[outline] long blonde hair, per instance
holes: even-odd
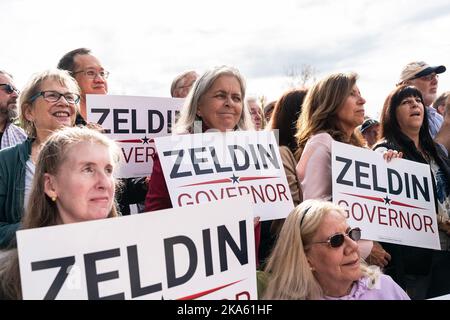
[[[312,88],[307,93],[297,125],[296,139],[300,150],[303,150],[309,138],[313,135],[322,132],[327,132],[334,140],[351,144],[357,146],[363,146],[363,143],[359,137],[353,133],[349,142],[339,125],[337,114],[340,109],[344,104],[358,78],[357,73],[336,73],[328,76],[314,84]]]
[[[331,202],[321,200],[309,199],[297,206],[288,216],[282,228],[275,246],[264,270],[269,275],[269,281],[262,299],[301,300],[311,300],[323,298],[323,291],[319,283],[311,270],[305,253],[305,249],[312,240],[325,216],[331,211],[336,211],[342,214],[344,220],[346,216],[344,210],[339,206]],[[380,274],[373,269],[362,263],[361,268],[362,274],[371,278],[375,278]]]
[[[56,174],[63,163],[65,162],[68,151],[81,142],[89,142],[99,144],[108,147],[110,153],[115,164],[118,165],[120,158],[120,150],[114,142],[102,134],[95,130],[86,128],[72,127],[66,127],[53,133],[44,144],[38,158],[28,206],[25,214],[22,220],[22,225],[21,229],[29,229],[42,227],[56,225],[59,214],[56,204],[44,193],[44,179],[45,173]],[[17,249],[12,248],[8,254],[0,263],[0,297],[11,299],[22,299],[19,265]],[[118,217],[118,215],[115,203],[107,217]],[[15,240],[10,246],[15,248]]]

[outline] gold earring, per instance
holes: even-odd
[[[53,202],[56,202],[57,196],[52,196],[51,199]]]

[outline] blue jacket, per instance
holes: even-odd
[[[15,237],[15,233],[19,227],[24,210],[25,172],[26,164],[31,154],[32,139],[27,139],[24,142],[9,148],[4,149],[0,151],[0,248],[6,248]]]

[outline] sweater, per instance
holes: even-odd
[[[4,149],[0,151],[0,248],[6,248],[15,237],[15,233],[19,227],[24,210],[25,174],[26,162],[29,158],[31,153],[32,140],[29,138],[22,143],[12,147]]]

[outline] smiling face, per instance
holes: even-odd
[[[353,282],[361,278],[362,274],[360,268],[360,259],[357,242],[353,241],[346,235],[344,242],[340,247],[334,248],[330,247],[328,243],[320,243],[307,245],[306,254],[310,265],[317,280],[323,289],[326,295],[339,297],[348,294]],[[316,233],[313,237],[311,243],[326,241],[332,236],[337,233],[347,233],[349,229],[345,217],[336,211],[333,210],[324,216]]]
[[[38,137],[45,137],[52,132],[64,126],[73,126],[75,122],[76,112],[76,104],[69,104],[63,96],[57,102],[49,102],[42,96],[38,96],[25,110],[25,118],[34,123]],[[48,79],[43,81],[40,87],[40,91],[53,91],[64,94],[71,92],[69,88],[63,85],[56,80]]]
[[[202,118],[208,128],[212,129],[216,129],[223,132],[234,129],[240,120],[243,109],[242,93],[240,84],[236,77],[232,76],[224,75],[217,78],[211,87],[199,100],[197,111],[197,115]]]
[[[75,67],[74,71],[75,75],[74,77],[77,81],[80,87],[82,96],[84,96],[87,94],[107,94],[108,90],[108,86],[106,78],[101,77],[98,73],[104,70],[100,62],[96,57],[89,54],[85,54],[81,55],[76,55],[74,59]],[[86,75],[86,71],[94,71],[98,75],[93,78]],[[79,72],[84,70],[85,72]]]
[[[424,118],[424,106],[422,101],[420,97],[414,96],[410,96],[404,98],[399,105],[395,110],[397,121],[402,132],[411,138],[419,134]]]
[[[350,137],[356,127],[360,125],[364,122],[364,116],[365,112],[364,109],[365,99],[361,95],[358,86],[354,85],[349,95],[346,99],[344,103],[339,109],[337,113],[337,120],[338,118],[340,128]]]
[[[45,185],[45,193],[51,198],[56,196],[56,203],[60,218],[60,223],[68,223],[85,221],[106,218],[109,214],[114,203],[115,181],[113,177],[114,162],[107,146],[98,143],[88,142],[81,142],[69,148],[63,163],[55,175],[46,174]]]

